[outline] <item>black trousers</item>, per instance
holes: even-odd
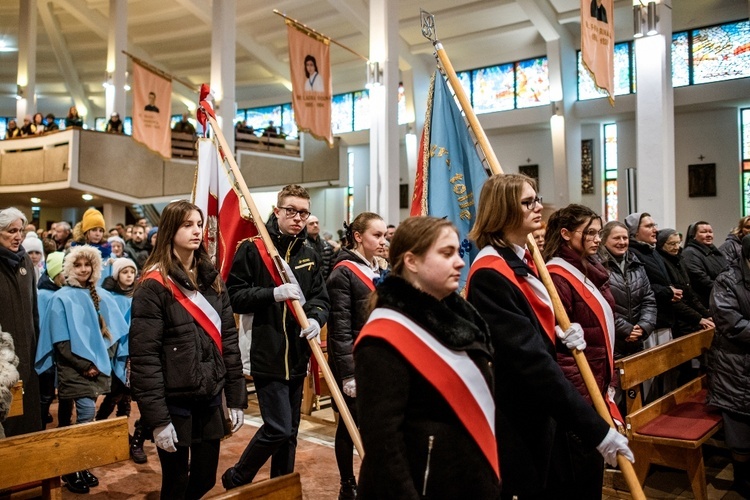
[[[343,418],[339,417],[335,437],[335,454],[341,480],[343,481],[354,477],[353,466],[353,452],[354,444]],[[342,393],[344,400],[355,424],[358,424],[356,409],[356,399]]]
[[[117,409],[116,416],[130,416],[131,410],[131,401],[130,388],[125,385],[118,377],[113,375],[111,379],[111,387],[110,392],[106,394],[100,405],[95,417],[96,420],[103,420],[108,418],[116,407]]]
[[[170,453],[157,447],[162,470],[161,499],[196,499],[200,498],[213,488],[216,482],[216,473],[218,466],[220,446],[220,439],[193,442],[190,447],[177,445],[177,452]]]
[[[246,448],[234,468],[234,476],[242,485],[251,482],[261,467],[271,457],[271,478],[293,472],[295,460],[298,430],[300,421],[302,394],[304,378],[289,381],[266,379],[254,376],[254,381],[263,423]]]

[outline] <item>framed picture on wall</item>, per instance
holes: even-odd
[[[409,185],[407,184],[399,184],[399,209],[406,209],[411,208],[409,204],[410,200]]]
[[[593,139],[586,139],[581,141],[581,194],[594,194],[594,179],[593,156]]]
[[[689,197],[711,197],[716,196],[716,166],[713,162],[709,164],[694,164],[688,166],[689,193]]]
[[[540,189],[539,180],[539,169],[538,164],[531,164],[529,165],[523,165],[519,166],[519,173],[528,177],[532,179],[536,182],[537,193]]]

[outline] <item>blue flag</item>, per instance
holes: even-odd
[[[458,228],[461,247],[461,255],[467,265],[462,269],[460,289],[465,285],[471,263],[478,250],[473,242],[469,241],[467,236],[475,221],[476,209],[483,184],[488,177],[463,117],[443,77],[436,72],[432,78],[429,95],[424,129],[421,141],[411,215],[428,215],[448,219]]]

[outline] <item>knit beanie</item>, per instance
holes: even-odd
[[[50,279],[53,279],[62,272],[63,268],[63,264],[65,253],[57,251],[59,252],[53,252],[48,255],[46,261],[46,270],[48,275]]]
[[[122,246],[124,250],[125,247],[125,243],[124,239],[118,236],[112,236],[107,239],[107,240],[110,245],[110,247],[113,242],[119,242]]]
[[[89,208],[84,214],[82,220],[82,231],[84,234],[88,231],[95,228],[100,228],[104,229],[106,227],[104,218],[102,214],[98,210],[94,208]]]
[[[43,255],[44,257],[43,244],[40,238],[39,238],[35,233],[31,232],[26,234],[25,238],[22,244],[27,253],[32,252],[37,252]]]
[[[670,237],[674,234],[678,234],[677,230],[670,228],[665,228],[658,231],[657,238],[656,248],[661,249]]]
[[[112,277],[116,282],[119,277],[119,273],[124,269],[129,267],[134,269],[137,274],[137,268],[135,262],[128,258],[116,258],[112,264]]]
[[[146,241],[150,243],[153,235],[158,233],[158,226],[156,226],[149,230],[148,232]]]

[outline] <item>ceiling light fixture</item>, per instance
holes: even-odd
[[[86,193],[81,196],[83,200],[88,201],[90,201],[94,199],[93,195]]]
[[[31,197],[30,200],[31,202],[36,204],[41,203],[41,199],[37,197]]]

